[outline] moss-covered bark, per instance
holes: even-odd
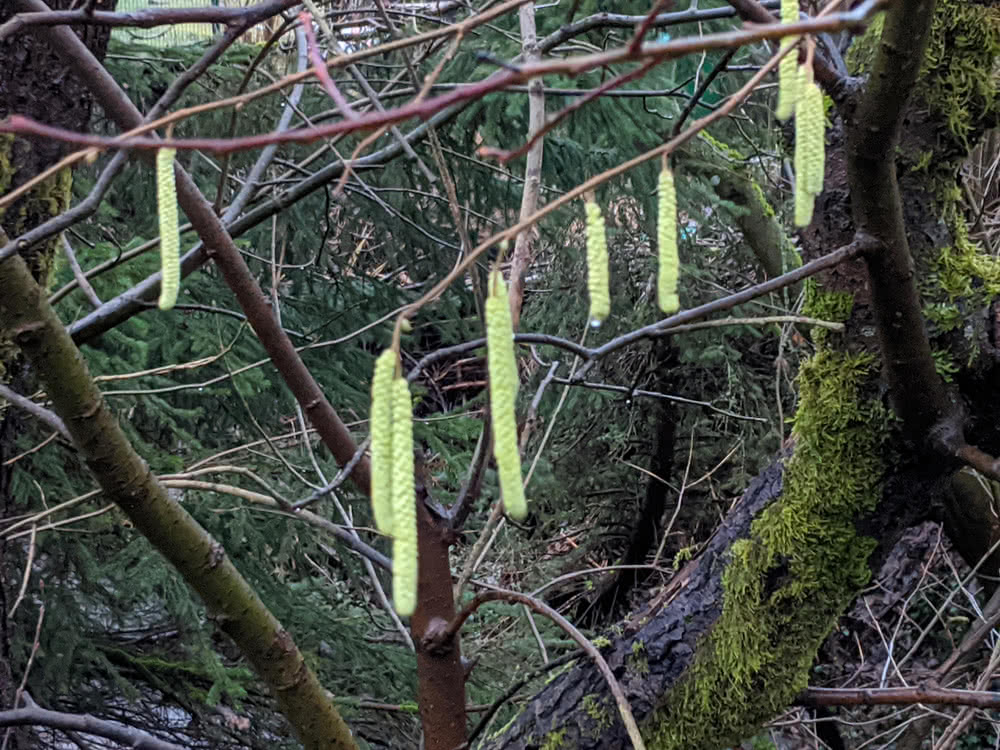
[[[869,578],[868,560],[876,540],[858,535],[854,519],[874,510],[879,500],[883,473],[883,446],[888,435],[888,414],[869,388],[876,361],[869,354],[842,354],[824,343],[799,374],[800,403],[793,432],[795,451],[785,466],[782,495],[753,521],[748,538],[737,540],[728,550],[729,561],[722,576],[723,612],[711,632],[699,643],[699,652],[689,672],[648,723],[650,747],[667,749],[717,746],[741,740],[791,702],[806,685],[813,657],[839,615]]]
[[[816,650],[898,534],[911,522],[933,515],[957,463],[931,453],[930,427],[964,401],[983,417],[966,423],[966,437],[995,454],[1000,447],[995,390],[1000,360],[1000,325],[987,309],[1000,290],[996,263],[968,241],[955,191],[961,162],[983,129],[996,125],[997,92],[994,64],[1000,52],[997,3],[942,0],[932,15],[926,60],[904,58],[912,49],[878,37],[884,28],[902,30],[913,17],[891,18],[860,44],[852,60],[881,77],[871,92],[919,65],[912,101],[898,90],[858,107],[859,86],[845,86],[839,97],[845,119],[835,118],[825,184],[813,224],[801,236],[806,261],[851,241],[861,224],[891,253],[846,263],[809,283],[810,315],[847,322],[844,334],[820,333],[815,355],[799,372],[800,399],[789,457],[766,470],[747,492],[703,554],[608,649],[607,658],[623,682],[650,748],[717,748],[750,736],[755,728],[789,704],[806,682]],[[576,748],[620,747],[624,737],[617,725],[606,727],[584,705],[598,706],[606,695],[588,665],[580,665],[540,692],[533,703],[488,748],[531,748],[555,731]],[[900,112],[895,124],[884,120],[887,149],[877,154],[863,132],[846,151],[846,123],[875,124],[865,113],[881,108]],[[922,402],[900,381],[913,374],[935,384],[936,398]],[[922,0],[903,0],[894,7],[916,16],[932,6]],[[630,660],[633,643],[642,644],[645,674],[640,675]],[[890,394],[909,418],[899,422],[885,404]],[[906,331],[896,331],[897,311],[908,321]],[[849,182],[848,158],[857,159]]]

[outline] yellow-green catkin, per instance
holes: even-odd
[[[412,426],[412,406],[408,383],[405,378],[397,378],[392,381],[392,459],[393,571],[393,598],[396,611],[400,616],[411,616],[415,610],[417,601],[418,575],[418,555]]]
[[[393,528],[392,485],[393,458],[392,441],[392,431],[393,381],[396,364],[396,353],[391,349],[384,350],[376,361],[372,380],[371,395],[372,399],[370,416],[371,454],[371,499],[376,527],[383,533],[392,534]]]
[[[504,506],[508,514],[516,520],[523,520],[528,513],[522,482],[515,408],[519,377],[514,351],[512,323],[506,285],[500,272],[494,270],[489,279],[489,294],[486,301],[486,323],[490,402],[494,452]]]
[[[592,326],[596,328],[605,320],[610,311],[609,268],[609,261],[604,220],[599,206],[594,201],[587,201],[585,206],[586,214],[586,232],[587,254],[588,286],[590,305],[589,319]]]
[[[783,121],[791,117],[794,112],[797,100],[800,95],[798,88],[797,62],[798,56],[797,51],[793,50],[786,53],[779,63],[779,80],[778,103],[776,109],[776,117]],[[798,0],[781,0],[781,22],[787,24],[799,20],[799,7]],[[782,40],[781,45],[782,51],[795,45],[798,41],[798,37],[790,37]]]
[[[658,215],[657,232],[658,256],[658,300],[661,311],[668,315],[678,311],[680,304],[678,295],[679,261],[677,230],[677,206],[674,176],[670,168],[666,165],[660,172],[658,183]]]
[[[798,53],[793,50],[786,54],[779,63],[779,78],[778,101],[775,114],[779,120],[784,121],[790,118],[794,112],[799,93],[797,85],[798,81],[797,71],[798,63]],[[796,40],[784,40],[783,46],[791,46]]]
[[[825,110],[822,92],[816,82],[811,80],[804,95],[804,107],[807,119],[806,125],[807,129],[806,137],[808,141],[805,157],[808,161],[806,168],[807,173],[806,190],[814,196],[818,195],[822,192],[825,168]]]
[[[170,148],[160,148],[156,155],[156,172],[162,279],[158,307],[163,310],[169,310],[175,305],[179,291],[180,277],[178,216],[176,187],[173,165],[175,150]]]
[[[814,204],[814,195],[807,189],[810,184],[809,168],[815,165],[815,160],[810,158],[809,152],[811,147],[810,130],[811,125],[808,101],[810,97],[802,94],[796,104],[794,164],[795,177],[794,220],[796,226],[803,227],[811,223]],[[808,66],[800,66],[798,73],[798,86],[800,92],[807,92],[812,82]]]

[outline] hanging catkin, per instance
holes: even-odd
[[[660,173],[658,183],[658,217],[657,230],[658,256],[658,300],[661,311],[668,315],[677,311],[680,305],[678,296],[679,260],[677,234],[677,207],[674,177],[669,167],[665,166]]]
[[[610,312],[609,261],[604,220],[599,206],[594,201],[587,201],[585,205],[586,215],[586,230],[588,287],[590,302],[590,322],[593,327],[599,327]]]
[[[810,97],[801,95],[796,105],[795,122],[795,138],[794,161],[795,179],[794,224],[800,227],[807,226],[812,220],[814,196],[808,189],[810,183],[809,168],[815,165],[815,159],[810,159],[810,117],[808,101]],[[798,73],[798,91],[806,93],[811,82],[807,66],[800,66]]]
[[[791,50],[779,61],[779,79],[778,102],[776,109],[776,117],[783,121],[788,119],[794,113],[797,100],[801,93],[798,89],[797,60],[798,56],[797,51]],[[781,0],[781,22],[787,24],[799,20],[799,9],[798,0]],[[791,37],[782,40],[781,45],[782,51],[798,43],[798,37]]]
[[[161,148],[156,153],[156,172],[162,279],[158,307],[163,310],[169,310],[175,305],[179,290],[180,277],[177,197],[173,164],[175,149]]]
[[[405,378],[397,378],[392,381],[392,459],[393,571],[393,598],[396,611],[401,616],[412,615],[417,605],[418,559],[412,427],[412,405],[408,384]]]
[[[816,82],[811,80],[804,95],[804,114],[807,119],[803,127],[807,130],[806,137],[808,142],[805,157],[808,161],[806,168],[806,190],[814,196],[819,195],[822,191],[825,168],[825,110],[822,92]]]
[[[522,482],[515,410],[515,401],[519,378],[514,352],[512,324],[506,286],[500,271],[494,270],[488,282],[489,290],[485,308],[491,417],[493,430],[494,453],[504,505],[508,514],[516,520],[523,520],[528,513]]]
[[[377,527],[382,533],[393,534],[392,481],[393,462],[392,435],[393,378],[396,365],[396,353],[391,349],[386,349],[376,360],[371,390],[372,398],[370,418],[371,452],[371,496],[374,519]]]

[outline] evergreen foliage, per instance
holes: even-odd
[[[214,709],[220,703],[252,714],[265,729],[255,737],[260,746],[281,746],[287,733],[236,654],[221,648],[213,625],[181,581],[113,510],[38,535],[37,578],[45,581],[46,617],[39,661],[30,677],[35,698],[50,702],[73,695],[73,709],[106,710],[109,705],[170,705],[186,716],[199,715],[202,730],[160,729],[206,746],[246,743]],[[151,309],[107,333],[85,352],[88,362],[137,449],[158,475],[216,467],[197,478],[297,501],[336,475],[336,465],[312,434],[214,270],[206,268],[183,282],[176,307],[167,313]],[[452,269],[461,245],[444,194],[404,157],[347,181],[342,196],[330,185],[237,240],[303,358],[358,438],[366,434],[373,361],[391,343],[391,322],[366,327],[412,300]],[[391,720],[366,710],[363,699],[409,706],[415,697],[414,662],[385,612],[378,606],[362,562],[324,532],[242,498],[204,489],[173,489],[278,615],[334,694],[345,697],[345,716],[371,741],[401,746],[414,727],[410,713]],[[660,411],[632,394],[552,384],[537,405],[540,423],[552,427],[536,463],[543,430],[535,432],[524,455],[533,526],[506,527],[478,575],[529,590],[566,570],[617,561],[650,479],[645,472]],[[773,363],[776,356],[794,360],[808,343],[789,344],[776,326],[736,325],[675,335],[670,342],[683,378],[661,368],[653,345],[642,344],[602,362],[587,380],[696,401],[676,408],[678,445],[690,446],[690,465],[710,479],[686,490],[684,526],[665,541],[660,564],[709,535],[719,513],[781,441],[774,391],[787,411],[793,395]],[[596,191],[606,222],[613,313],[597,331],[587,331],[584,225],[577,204],[555,212],[540,224],[539,276],[530,278],[520,329],[598,343],[656,319],[656,165],[646,165]],[[739,172],[784,216],[790,206],[779,188],[780,146],[764,126],[725,122],[676,157],[680,293],[685,308],[763,276],[743,237],[734,227],[747,209],[718,195],[720,172]],[[596,99],[545,138],[543,201],[663,140],[687,99],[671,95]],[[474,243],[517,220],[524,164],[504,166],[461,157],[483,144],[508,145],[527,131],[527,98],[520,93],[493,94],[462,112],[438,132]],[[485,402],[485,351],[461,362],[441,362],[413,383],[414,443],[424,451],[429,493],[445,506],[459,493],[481,424]],[[74,238],[86,267],[114,260],[158,235],[152,169],[134,160]],[[467,655],[482,658],[468,685],[472,703],[491,702],[513,676],[508,665],[535,664],[538,644],[519,611],[482,609],[463,635]],[[414,318],[414,332],[402,338],[402,365],[408,371],[425,353],[484,335],[475,297],[485,265]],[[25,512],[81,496],[93,486],[71,451],[56,441],[18,460],[11,492]],[[113,44],[107,65],[137,103],[146,109],[204,49],[198,45],[156,51],[142,45]],[[238,46],[183,96],[179,108],[236,92],[258,49]],[[720,55],[684,58],[624,87],[691,93]],[[155,250],[114,267],[92,281],[105,300],[146,277],[159,267]],[[360,527],[373,526],[369,504],[344,488],[311,509],[335,522],[343,511]],[[484,32],[477,49],[507,60],[519,52],[515,16],[505,16]],[[280,102],[251,102],[235,120],[235,135],[259,131],[277,120]],[[178,158],[212,199],[219,181],[220,162],[185,151]],[[445,66],[441,82],[481,79],[495,68],[472,54],[460,54]],[[202,112],[178,125],[177,136],[231,132],[228,111]],[[524,415],[546,371],[523,350],[517,415]],[[297,175],[290,166],[311,153],[311,146],[284,146],[268,176],[279,184]],[[471,541],[483,524],[499,483],[492,467],[467,527]],[[318,123],[331,110],[326,94],[310,83],[300,107]],[[536,621],[550,656],[575,647],[551,623]],[[67,324],[90,311],[78,291],[61,300],[57,310]],[[105,160],[76,172],[77,200],[89,192]],[[549,593],[563,597],[586,593],[601,581],[577,578]],[[677,452],[668,485],[675,510],[687,450]],[[599,86],[603,73],[548,81],[551,88]],[[245,176],[256,154],[234,154],[229,160],[230,175]],[[78,503],[59,519],[105,507],[100,495]],[[25,605],[17,614],[18,632],[29,635],[37,612]],[[38,428],[21,435],[18,451],[31,451],[47,434]],[[705,100],[710,106],[736,85],[723,75]],[[558,29],[559,14],[539,14],[539,37]],[[15,641],[14,661],[25,664],[31,645],[27,635]],[[540,347],[539,357],[572,366],[567,353]],[[349,156],[359,140],[344,137],[336,152]],[[373,82],[381,78],[376,60],[361,66]],[[577,40],[585,46],[603,43],[598,30]],[[73,277],[58,264],[52,289]],[[603,9],[594,0],[582,0],[579,15]],[[558,94],[547,98],[550,111],[571,102]],[[433,166],[428,145],[416,147],[418,158]],[[113,132],[98,112],[94,130]],[[240,184],[227,182],[223,205]],[[614,12],[644,12],[635,2]],[[385,552],[387,544],[374,534],[368,540]],[[256,86],[269,80],[261,71],[250,78]],[[426,74],[438,62],[433,56],[419,69]],[[746,107],[765,111],[767,96]],[[182,234],[181,253],[195,240]]]

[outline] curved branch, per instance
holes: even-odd
[[[165,741],[139,729],[96,718],[88,714],[74,714],[44,709],[38,706],[32,701],[28,707],[6,711],[0,711],[0,727],[25,726],[42,726],[68,732],[77,732],[105,738],[137,750],[185,750],[179,745]]]
[[[19,255],[0,263],[0,328],[18,347],[40,376],[57,414],[63,417],[75,445],[105,493],[122,509],[136,527],[196,591],[221,629],[229,635],[276,697],[280,707],[307,748],[357,748],[349,730],[289,634],[231,562],[224,550],[181,505],[171,499],[126,437],[86,367],[84,360]]]
[[[628,701],[621,686],[607,662],[595,646],[574,626],[560,614],[543,602],[527,594],[491,587],[491,590],[478,594],[438,636],[442,643],[455,638],[466,620],[483,604],[493,601],[505,601],[521,604],[549,618],[575,641],[597,666],[613,695],[625,728],[635,750],[645,750],[645,746]]]

